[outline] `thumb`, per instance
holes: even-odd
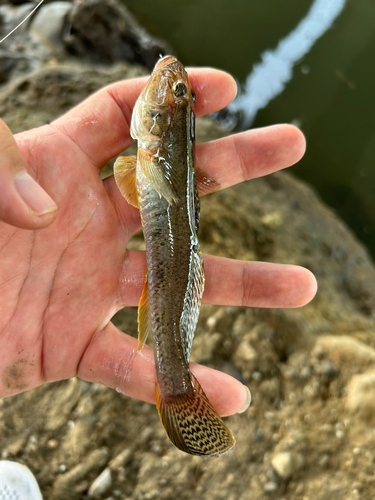
[[[43,189],[31,176],[26,170],[22,160],[21,155],[13,136],[10,130],[4,122],[0,119],[0,220],[17,227],[25,229],[38,229],[48,226],[55,218],[57,214],[57,205]]]

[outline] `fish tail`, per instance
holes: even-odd
[[[187,453],[194,455],[203,455],[217,457],[229,451],[235,445],[235,440],[231,432],[225,425],[215,410],[212,406],[199,383],[195,377],[191,374],[193,386],[192,393],[175,396],[162,396],[159,391],[157,385],[155,385],[155,391],[157,407],[161,421],[171,442],[178,448]]]

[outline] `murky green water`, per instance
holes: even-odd
[[[308,150],[304,158],[292,171],[314,186],[324,200],[342,216],[375,256],[375,3],[370,0],[262,0],[191,0],[187,3],[168,0],[151,1],[125,0],[126,4],[150,32],[165,39],[173,46],[181,60],[188,65],[207,65],[222,68],[232,73],[244,87],[248,76],[263,72],[263,84],[257,86],[255,80],[250,85],[249,101],[254,112],[249,122],[254,128],[280,122],[293,122],[299,125],[307,137]],[[259,109],[262,104],[258,88],[274,86],[279,90],[274,98],[264,97],[265,107]]]

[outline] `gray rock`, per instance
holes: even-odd
[[[73,3],[73,7],[69,13],[68,20],[70,24],[70,30],[65,34],[64,39],[66,48],[69,53],[91,62],[108,64],[120,61],[125,61],[142,64],[151,71],[160,54],[164,55],[172,52],[171,48],[165,43],[150,36],[138,23],[122,3],[114,0],[81,0]]]
[[[12,78],[36,69],[46,62],[46,51],[36,42],[29,36],[28,27],[30,20],[28,20],[18,28],[16,32],[6,39],[0,46],[0,84],[3,84]],[[0,37],[2,38],[10,33],[20,22],[24,20],[34,7],[33,4],[28,3],[23,5],[18,6],[0,5]]]
[[[63,31],[66,24],[66,17],[69,11],[72,7],[72,3],[65,1],[57,1],[48,4],[40,8],[36,13],[30,25],[29,32],[37,41],[39,43],[52,52],[61,52],[64,50],[63,37]]]

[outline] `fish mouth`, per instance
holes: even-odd
[[[167,55],[158,60],[155,66],[154,71],[158,69],[160,69],[172,63],[174,63],[178,62],[177,58],[173,56]]]

